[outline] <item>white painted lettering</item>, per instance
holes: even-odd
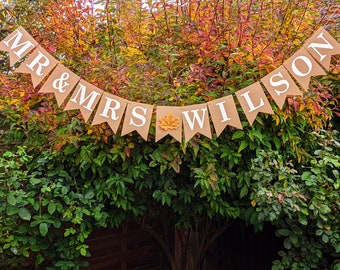
[[[335,48],[324,38],[322,31],[318,36],[317,38],[321,39],[325,42],[323,43],[310,43],[312,44],[308,45],[308,48],[312,48],[320,57],[320,61],[321,61],[327,56],[322,54],[316,49],[319,48],[325,49],[329,49],[331,50]]]
[[[284,93],[288,90],[290,85],[288,81],[284,79],[280,80],[274,80],[274,77],[284,78],[284,77],[281,72],[279,72],[270,77],[270,84],[274,87],[278,87],[282,85],[285,85],[286,87],[284,90],[280,91],[276,89],[275,90],[276,94],[279,96]]]
[[[203,127],[205,116],[207,109],[208,108],[205,108],[201,109],[202,113],[202,117],[199,116],[198,111],[200,110],[191,110],[190,112],[194,113],[193,114],[193,119],[190,119],[189,112],[189,111],[184,111],[183,110],[182,115],[183,113],[189,126],[191,130],[194,130],[194,126],[196,121],[201,129],[203,129]]]
[[[41,76],[43,75],[42,71],[43,67],[47,67],[50,63],[49,59],[43,54],[39,51],[38,50],[38,55],[33,60],[30,64],[27,64],[25,65],[33,71],[34,71],[34,68],[37,64],[38,66],[35,72],[37,76]],[[40,62],[40,60],[43,60],[43,62]]]
[[[250,110],[248,111],[251,112],[258,109],[263,106],[264,106],[264,102],[262,98],[260,98],[260,104],[257,106],[255,106],[249,96],[249,92],[251,91],[248,91],[244,93],[240,95],[240,96],[244,97],[248,105]]]
[[[79,103],[79,105],[81,105],[88,100],[88,102],[86,106],[83,107],[93,112],[93,108],[92,107],[94,103],[96,98],[100,95],[100,93],[93,91],[87,96],[85,96],[86,94],[86,86],[83,85],[79,83],[79,87],[78,91],[74,97],[70,101],[75,102],[73,103],[78,103],[78,101],[77,99],[80,94]]]
[[[147,111],[147,108],[139,106],[137,106],[132,109],[132,115],[136,118],[140,120],[142,122],[139,124],[135,123],[131,117],[130,120],[130,125],[133,125],[137,127],[141,127],[145,125],[146,123],[146,117],[142,115],[146,115]],[[144,113],[142,114],[140,114],[136,111],[138,110],[140,110]]]

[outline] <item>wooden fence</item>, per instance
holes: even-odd
[[[150,236],[147,232],[141,230],[137,223],[129,222],[116,229],[104,229],[93,232],[87,242],[90,246],[91,258],[88,260],[90,264],[87,270],[163,270],[162,266],[165,263],[163,254],[158,245]]]

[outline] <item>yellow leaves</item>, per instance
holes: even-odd
[[[251,203],[252,206],[255,207],[257,203],[256,200],[252,200]]]
[[[178,117],[174,117],[173,114],[169,113],[167,115],[159,119],[160,124],[160,128],[163,130],[167,131],[168,130],[177,130],[179,128],[179,124],[180,120]]]
[[[139,49],[132,47],[129,46],[122,50],[123,57],[124,55],[126,59],[131,61],[132,63],[130,64],[143,64],[147,63],[147,61],[145,55]]]

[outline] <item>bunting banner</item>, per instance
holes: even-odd
[[[39,46],[34,49],[34,50],[24,62],[20,64],[20,65],[17,70],[14,71],[17,73],[27,73],[31,75],[32,83],[34,88],[41,82],[58,63],[59,62],[55,59],[46,51],[40,46]]]
[[[141,136],[144,140],[147,140],[149,129],[151,122],[153,111],[153,107],[152,105],[144,104],[136,102],[131,102],[129,101],[127,106],[121,134],[123,136],[134,131],[137,131]]]
[[[241,90],[236,92],[236,95],[245,114],[251,126],[259,112],[261,112],[270,114],[274,114],[274,113],[270,104],[266,96],[260,83],[258,82],[257,82]]]
[[[0,51],[4,51],[9,53],[10,64],[11,68],[16,63],[23,58],[31,51],[37,46],[40,45],[34,39],[24,28],[20,26],[17,30],[13,32],[0,42]]]
[[[303,95],[300,89],[289,75],[287,70],[282,66],[281,66],[261,79],[262,84],[264,85],[266,89],[269,93],[280,109],[282,109],[285,102],[287,96],[301,96]]]
[[[180,107],[172,106],[157,106],[156,115],[156,130],[155,139],[156,143],[158,141],[167,135],[169,135],[176,139],[179,142],[183,141],[182,140],[182,118],[181,111]]]
[[[217,137],[229,126],[233,128],[243,129],[237,106],[240,105],[251,126],[259,113],[272,114],[274,113],[268,97],[270,96],[280,109],[282,109],[288,96],[303,96],[302,90],[307,91],[312,76],[325,75],[330,66],[332,56],[340,53],[340,45],[322,26],[304,43],[302,47],[280,66],[255,83],[235,92],[238,103],[235,102],[233,94],[204,103],[185,106],[157,106],[131,101],[106,92],[84,80],[64,66],[39,45],[37,41],[22,27],[19,27],[0,42],[0,50],[8,53],[11,67],[18,73],[25,73],[30,74],[34,89],[40,84],[40,93],[53,93],[59,106],[63,106],[65,111],[70,110],[79,110],[86,123],[92,118],[91,125],[107,123],[115,135],[121,125],[121,137],[135,131],[145,140],[147,140],[155,109],[156,114],[155,121],[155,138],[156,142],[169,135],[179,142],[183,140],[188,141],[198,134],[211,138],[213,133],[212,126]]]
[[[217,136],[219,136],[228,125],[234,127],[238,129],[242,129],[242,125],[237,111],[237,108],[232,95],[224,97],[208,102],[208,106],[209,110],[215,130]]]
[[[184,137],[186,141],[189,141],[195,134],[199,133],[206,136],[206,137],[211,138],[212,136],[210,124],[209,119],[207,104],[195,104],[197,105],[193,105],[181,107],[182,117],[183,121]]]
[[[53,93],[57,101],[58,106],[61,106],[62,104],[77,84],[80,79],[80,77],[75,74],[62,65],[58,64],[46,81],[42,86],[39,91],[41,93]]]
[[[128,101],[117,96],[104,92],[101,99],[97,109],[97,111],[92,122],[92,125],[97,125],[105,122],[108,123],[113,132],[116,134],[119,126],[122,120]]]
[[[85,121],[86,123],[95,109],[97,103],[98,103],[103,92],[104,91],[91,84],[81,79],[74,90],[72,95],[66,105],[64,109],[65,111],[70,110],[74,110],[79,109]]]

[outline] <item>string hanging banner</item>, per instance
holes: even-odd
[[[233,94],[206,103],[187,106],[157,106],[131,101],[106,92],[84,80],[64,66],[39,45],[34,39],[24,28],[20,26],[0,42],[0,50],[8,52],[11,67],[24,58],[15,72],[19,73],[26,73],[30,74],[34,89],[41,84],[40,93],[54,93],[58,106],[62,106],[66,103],[64,110],[80,110],[85,122],[92,118],[92,126],[107,122],[115,135],[122,123],[121,136],[125,135],[135,131],[145,140],[147,141],[153,113],[156,110],[155,140],[158,141],[168,135],[181,142],[183,138],[188,141],[198,133],[211,139],[213,131],[210,124],[211,120],[216,134],[218,137],[228,125],[242,130],[242,126]],[[258,82],[237,91],[235,95],[248,121],[251,125],[259,113],[274,114],[273,110],[265,91],[267,91],[281,110],[288,96],[302,96],[302,90],[307,90],[312,76],[324,75],[329,68],[332,55],[340,54],[340,44],[321,26],[303,45],[302,47],[279,67],[264,77]]]

